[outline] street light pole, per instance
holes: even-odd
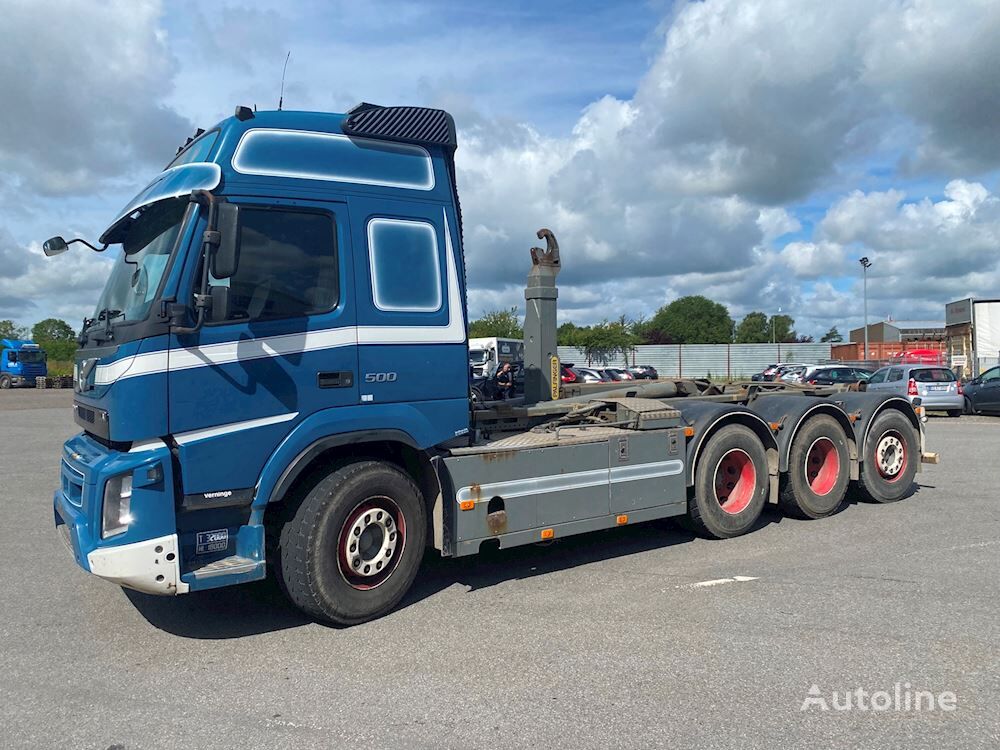
[[[863,268],[863,288],[864,340],[864,361],[867,362],[869,354],[868,308],[867,307],[867,269],[872,265],[868,257],[862,257],[859,261]]]

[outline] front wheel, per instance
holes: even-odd
[[[2,374],[0,377],[0,389],[10,389],[12,386],[12,380],[10,376],[6,374]]]
[[[280,583],[291,601],[310,616],[339,625],[353,625],[383,615],[396,606],[409,589],[420,565],[426,536],[426,511],[420,492],[409,476],[394,465],[374,460],[361,460],[338,468],[322,479],[297,500],[291,501],[281,526],[276,560]]]
[[[766,501],[769,478],[766,452],[761,442],[753,431],[742,425],[727,425],[712,435],[699,458],[695,471],[694,495],[688,504],[687,525],[700,535],[712,538],[729,538],[743,534],[750,530],[759,518]]]
[[[863,499],[879,503],[895,502],[910,494],[920,458],[918,437],[915,429],[909,419],[899,411],[892,409],[880,414],[875,420],[866,438],[860,475],[859,486]]]

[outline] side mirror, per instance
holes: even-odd
[[[212,322],[222,322],[228,319],[229,313],[229,299],[230,287],[219,285],[210,287],[211,301],[211,318]]]
[[[43,244],[43,252],[48,257],[52,257],[68,250],[68,244],[61,235],[46,240]]]
[[[216,279],[228,279],[236,273],[239,261],[239,210],[236,205],[226,202],[222,202],[218,204],[217,229],[220,234],[220,241],[212,257],[211,268],[212,276]]]

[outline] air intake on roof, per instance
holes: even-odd
[[[453,149],[457,147],[457,141],[453,117],[443,110],[418,107],[383,107],[366,103],[362,103],[350,110],[342,126],[345,134],[424,145],[437,145]]]

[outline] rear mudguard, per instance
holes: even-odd
[[[785,473],[788,469],[790,451],[796,435],[808,419],[820,415],[828,415],[835,419],[844,430],[848,441],[851,464],[851,479],[858,479],[858,438],[850,417],[841,404],[829,399],[793,394],[775,394],[760,396],[749,404],[748,408],[759,416],[772,427],[778,447],[779,455],[779,470]]]
[[[829,398],[844,410],[851,419],[858,448],[858,455],[863,458],[865,445],[872,425],[878,415],[889,409],[895,409],[904,414],[917,432],[922,455],[924,451],[924,436],[923,425],[913,406],[907,398],[889,394],[850,391],[833,395]]]
[[[753,411],[742,405],[703,401],[678,402],[673,400],[670,405],[680,411],[685,425],[693,430],[687,441],[686,481],[689,487],[693,486],[698,457],[710,436],[728,424],[741,424],[750,428],[756,434],[763,444],[767,453],[770,479],[769,495],[772,500],[777,500],[779,469],[778,465],[779,447],[772,430],[766,421]]]

